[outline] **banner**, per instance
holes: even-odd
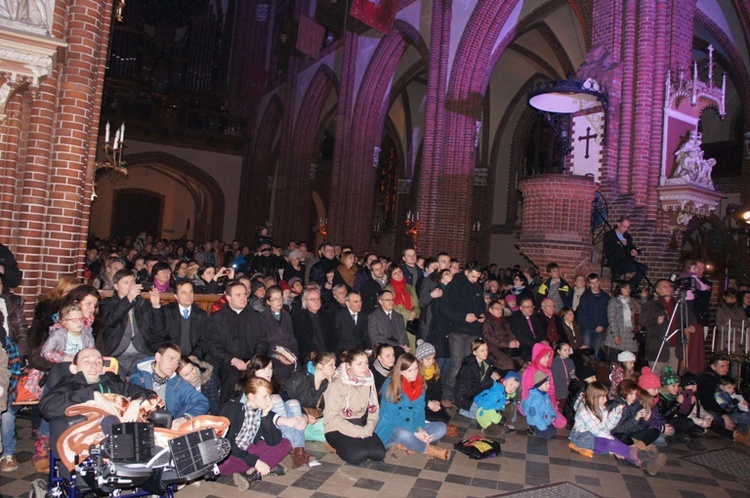
[[[392,31],[398,4],[398,0],[353,0],[350,15],[371,27],[387,35]]]
[[[321,49],[325,32],[325,28],[319,24],[312,18],[300,13],[298,34],[296,47],[300,52],[313,58],[317,58]]]

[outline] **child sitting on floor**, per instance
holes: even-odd
[[[739,404],[737,400],[733,398],[736,387],[736,380],[728,375],[720,376],[718,388],[714,396],[716,401],[723,410],[725,414],[729,415],[731,420],[741,431],[746,432],[750,425],[750,413],[740,410]]]
[[[595,454],[604,454],[611,453],[632,463],[644,469],[651,475],[656,475],[666,463],[666,456],[662,454],[652,445],[642,449],[628,446],[612,436],[611,432],[617,425],[622,415],[624,404],[616,405],[612,410],[607,410],[608,392],[606,387],[597,381],[587,387],[583,400],[576,405],[575,423],[569,438],[571,442],[570,448],[586,456],[591,457]]]
[[[617,388],[622,381],[628,379],[637,382],[638,380],[638,373],[635,369],[636,357],[631,351],[621,351],[617,357],[617,363],[613,363],[609,377],[610,381],[610,390],[609,395],[610,399],[615,399],[617,396]]]
[[[506,375],[502,382],[495,382],[490,388],[483,391],[475,397],[474,401],[477,406],[476,414],[476,418],[479,424],[482,429],[482,433],[490,437],[501,437],[506,433],[506,428],[501,423],[504,419],[506,422],[511,421],[515,413],[515,406],[514,402],[518,388],[520,385],[520,378],[515,371],[509,371]]]
[[[673,439],[678,442],[688,443],[691,437],[703,432],[702,429],[696,427],[695,423],[687,416],[687,412],[682,412],[682,406],[685,401],[685,396],[681,394],[680,377],[670,366],[666,366],[661,375],[661,379],[662,387],[657,405],[662,416],[675,430],[675,435]]]
[[[58,314],[58,322],[50,328],[50,334],[43,346],[41,352],[42,357],[53,363],[71,362],[76,354],[83,349],[96,347],[91,327],[85,325],[82,310],[78,305],[72,304],[63,307]]]
[[[704,410],[695,394],[697,387],[697,376],[689,371],[683,374],[680,384],[682,389],[680,393],[683,397],[683,401],[680,410],[681,414],[685,414],[696,426],[696,433],[697,435],[700,428],[700,433],[705,433],[711,425],[713,421],[713,416],[708,412]]]
[[[552,401],[557,403],[558,412],[564,414],[564,410],[567,399],[569,395],[569,389],[572,383],[576,380],[575,365],[570,357],[573,351],[570,345],[566,342],[558,342],[555,349],[556,355],[553,359],[551,367],[552,376],[555,386],[556,400]]]
[[[527,419],[529,434],[542,438],[547,439],[554,437],[556,433],[556,429],[553,423],[557,416],[548,392],[550,387],[550,379],[543,371],[538,370],[533,374],[534,385],[529,391],[527,398],[522,402],[522,407]]]

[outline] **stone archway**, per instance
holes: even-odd
[[[125,159],[129,170],[141,168],[149,168],[160,172],[186,188],[192,197],[196,207],[195,219],[193,229],[193,238],[198,241],[221,238],[222,234],[226,207],[224,193],[217,181],[208,173],[188,161],[164,152],[153,151],[128,155]]]

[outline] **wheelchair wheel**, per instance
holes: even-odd
[[[33,480],[29,487],[28,498],[45,498],[49,495],[47,494],[48,488],[46,479],[38,478]]]

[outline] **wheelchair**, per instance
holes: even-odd
[[[154,428],[171,426],[172,416],[163,409],[152,414],[148,422],[115,423],[101,426],[106,437],[97,444],[90,445],[88,456],[76,455],[73,470],[69,471],[62,463],[55,445],[51,445],[50,458],[50,471],[47,479],[39,478],[32,482],[27,497],[32,498],[85,498],[103,496],[134,498],[157,495],[163,498],[172,498],[181,485],[201,478],[214,479],[219,475],[218,464],[230,454],[230,443],[226,438],[218,437],[214,428],[204,428],[170,439],[166,448],[155,443]],[[65,431],[74,425],[85,421],[87,417],[79,416],[55,419],[50,422],[50,432],[54,442]]]

